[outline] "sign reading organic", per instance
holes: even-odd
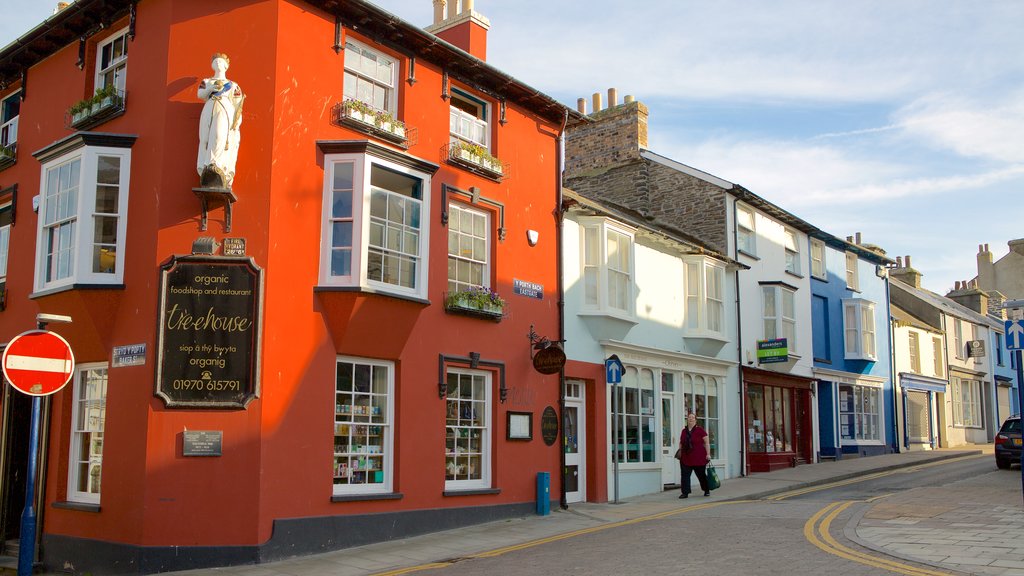
[[[788,340],[784,338],[764,340],[757,341],[757,355],[758,363],[769,363],[784,362],[788,361]]]
[[[559,428],[557,413],[553,407],[547,406],[542,413],[541,422],[541,432],[544,443],[548,446],[553,445],[557,439]]]
[[[249,259],[208,256],[171,257],[162,267],[156,394],[170,407],[242,408],[259,393],[259,361],[262,318],[262,271]]]

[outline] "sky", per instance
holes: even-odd
[[[861,232],[863,241],[881,246],[893,258],[910,254],[926,288],[944,295],[958,281],[975,277],[978,244],[988,244],[996,260],[1008,253],[1007,241],[1024,237],[1024,35],[1024,2],[1012,0],[617,0],[475,0],[475,9],[490,20],[487,62],[570,107],[600,91],[606,103],[608,87],[633,96],[648,106],[650,150],[742,186],[820,228],[842,238]],[[6,0],[0,24],[0,46],[5,46],[50,15],[55,2]],[[418,26],[428,26],[432,18],[432,0],[376,0],[376,5]]]

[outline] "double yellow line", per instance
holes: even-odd
[[[848,560],[872,567],[912,576],[947,576],[952,573],[923,568],[919,568],[908,564],[866,554],[842,545],[831,536],[830,531],[831,522],[854,502],[850,501],[831,503],[818,512],[805,523],[803,532],[806,539],[821,550]]]

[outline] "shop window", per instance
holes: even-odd
[[[360,287],[403,296],[426,298],[427,272],[425,262],[427,251],[427,237],[423,217],[429,210],[430,175],[399,163],[366,154],[327,154],[325,159],[324,216],[322,232],[321,285]]]
[[[337,495],[387,493],[392,491],[393,468],[392,433],[394,385],[394,368],[393,363],[340,357],[336,366],[336,388],[334,418],[333,493]]]
[[[841,441],[881,441],[881,415],[880,410],[882,405],[881,388],[858,385],[848,385],[844,384],[839,386],[840,428],[840,435]]]
[[[799,248],[799,238],[794,230],[787,229],[784,231],[785,239],[784,243],[785,257],[785,268],[787,272],[796,275],[800,275],[800,262],[801,258]]]
[[[109,37],[97,45],[97,59],[95,85],[94,86],[96,91],[112,86],[117,91],[123,95],[125,90],[129,40],[127,27]]]
[[[826,263],[825,258],[826,251],[824,241],[813,238],[810,241],[811,267],[811,275],[816,278],[822,279],[826,279]]]
[[[447,372],[446,416],[445,490],[485,489],[490,487],[491,435],[491,373],[481,371],[449,368]]]
[[[953,413],[953,422],[955,426],[979,428],[983,426],[981,415],[981,382],[974,380],[956,377],[951,377],[950,382]]]
[[[719,407],[719,381],[716,377],[703,375],[684,374],[681,381],[683,400],[684,414],[691,412],[695,414],[698,424],[704,428],[708,434],[711,451],[710,455],[713,460],[719,457],[719,424],[720,420]]]
[[[780,338],[787,338],[788,351],[792,354],[797,352],[795,308],[795,291],[789,287],[778,285],[766,285],[762,287],[763,302],[763,327],[764,339],[768,340]]]
[[[611,392],[615,397],[612,417],[617,428],[617,435],[614,439],[612,450],[618,450],[618,463],[639,463],[654,462],[656,451],[655,436],[654,373],[650,370],[626,366],[620,386],[613,386]]]
[[[345,43],[343,95],[346,100],[355,100],[367,105],[378,111],[384,111],[396,116],[397,102],[397,84],[398,65],[397,61],[360,43],[349,40]]]
[[[489,288],[491,283],[490,258],[490,230],[489,213],[452,202],[449,206],[448,235],[448,290],[450,294],[475,288]]]
[[[77,367],[74,377],[72,415],[72,433],[70,449],[68,500],[74,502],[100,504],[107,388],[107,364],[82,364]]]
[[[617,227],[605,219],[583,219],[581,223],[583,235],[583,258],[584,308],[591,311],[609,312],[627,316],[633,316],[633,233],[629,230]]]
[[[877,359],[876,346],[875,304],[862,299],[844,299],[843,303],[844,315],[844,331],[845,355],[846,359],[854,359],[874,361]]]
[[[737,250],[752,255],[756,255],[756,246],[755,217],[753,210],[742,206],[737,205],[736,209],[737,231]]]
[[[792,391],[788,388],[752,384],[747,387],[747,408],[746,421],[748,450],[752,453],[765,453],[794,452],[791,424],[793,418],[792,403]]]
[[[36,250],[35,289],[42,290],[80,284],[119,284],[123,281],[124,255],[131,153],[129,149],[84,145],[57,157],[40,159],[43,164]]]
[[[725,271],[723,267],[703,258],[686,261],[686,280],[685,287],[686,309],[686,325],[689,330],[699,333],[707,333],[724,337],[725,327],[724,313],[725,309],[724,297]]]

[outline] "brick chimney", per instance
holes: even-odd
[[[474,0],[433,0],[434,12],[433,24],[427,27],[426,31],[432,33],[481,60],[486,60],[487,33],[490,26],[489,20],[474,10]]]
[[[631,96],[626,96],[622,104],[617,104],[617,91],[612,87],[608,92],[608,107],[602,109],[602,93],[595,93],[592,98],[594,110],[589,116],[590,122],[582,121],[567,126],[565,145],[565,178],[572,178],[590,170],[606,168],[639,159],[641,150],[648,147],[648,108]],[[581,113],[586,114],[586,99],[580,98],[576,104]]]
[[[972,310],[981,314],[988,314],[989,310],[989,296],[983,291],[979,289],[977,280],[971,281],[956,281],[954,289],[946,294],[946,297]]]
[[[909,285],[919,289],[921,288],[921,277],[924,275],[911,267],[911,257],[908,255],[902,258],[897,257],[895,267],[889,269],[890,276],[899,280]]]
[[[980,286],[986,289],[990,289],[994,288],[995,282],[995,268],[993,262],[993,255],[989,248],[988,243],[979,245],[978,253],[976,257],[977,267],[977,279]]]

